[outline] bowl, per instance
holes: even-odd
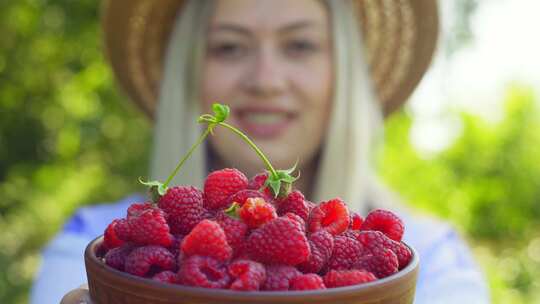
[[[416,283],[419,266],[419,260],[417,252],[412,247],[407,245],[412,253],[412,259],[408,266],[388,277],[375,281],[358,285],[321,290],[305,291],[267,291],[245,292],[226,290],[218,290],[160,283],[116,270],[106,265],[96,254],[104,237],[99,237],[89,243],[85,251],[85,262],[90,295],[94,302],[98,304],[140,304],[144,303],[177,304],[184,303],[197,304],[278,303],[307,303],[374,304],[412,304],[414,299]]]

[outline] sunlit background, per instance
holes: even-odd
[[[380,156],[380,170],[386,181],[412,206],[423,212],[445,218],[454,224],[470,242],[489,282],[494,303],[540,303],[540,214],[540,112],[539,108],[540,68],[540,41],[538,37],[540,2],[536,0],[440,0],[443,26],[439,50],[433,66],[407,106],[386,122],[386,145]],[[33,276],[40,262],[39,250],[57,231],[74,210],[82,205],[115,201],[129,193],[139,190],[135,178],[146,173],[150,138],[150,124],[118,91],[102,55],[98,15],[99,0],[1,0],[0,7],[0,270],[0,303],[26,303]]]

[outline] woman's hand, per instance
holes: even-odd
[[[69,292],[65,295],[64,296],[61,301],[60,304],[92,304],[88,290],[88,284],[84,284],[80,286],[80,287]]]

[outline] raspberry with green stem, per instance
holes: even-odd
[[[228,106],[215,103],[212,107],[217,116],[213,116],[209,114],[205,114],[199,117],[198,122],[201,123],[208,123],[209,128],[218,125],[222,126],[230,130],[236,134],[242,139],[254,150],[264,163],[269,173],[269,175],[265,182],[265,186],[269,186],[272,190],[275,197],[285,197],[290,192],[292,183],[299,177],[292,177],[291,174],[296,168],[296,163],[292,168],[285,170],[275,170],[274,168],[268,159],[249,137],[235,127],[224,122],[230,112],[230,110]]]

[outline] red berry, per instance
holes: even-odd
[[[146,202],[142,203],[135,203],[129,206],[127,210],[127,217],[139,215],[142,212],[149,209],[153,209],[154,207],[154,205],[150,202]]]
[[[325,285],[322,278],[316,274],[303,274],[292,279],[290,283],[290,290],[311,290],[326,289]]]
[[[236,260],[228,266],[228,270],[230,275],[232,276],[234,280],[230,287],[231,290],[252,291],[259,290],[262,283],[264,283],[266,279],[266,270],[263,264],[248,260]]]
[[[109,224],[104,233],[104,245],[105,245],[107,249],[112,249],[118,247],[119,247],[125,243],[124,241],[117,236],[116,229],[116,225],[122,220],[118,219],[115,219]]]
[[[248,230],[248,226],[242,221],[240,219],[234,218],[228,215],[223,211],[219,211],[215,219],[215,220],[222,228],[226,236],[227,242],[231,247],[233,251],[237,251],[237,250],[242,243],[244,243]]]
[[[294,267],[285,265],[266,265],[266,280],[262,286],[262,290],[272,291],[285,290],[289,290],[290,282],[293,278],[302,274],[299,270]]]
[[[108,251],[105,255],[105,263],[109,266],[118,270],[123,271],[124,271],[125,266],[125,262],[127,257],[135,247],[131,245],[127,244],[123,245],[124,246],[114,248]]]
[[[332,254],[334,245],[334,239],[332,235],[325,230],[319,230],[309,236],[309,241],[311,253],[309,260],[299,265],[298,268],[305,273],[317,273],[322,270],[325,265],[326,265]]]
[[[251,257],[250,257],[246,242],[242,242],[235,250],[233,254],[233,258],[238,259],[251,259]]]
[[[258,191],[250,189],[246,189],[239,191],[232,195],[228,198],[227,206],[229,206],[235,202],[241,207],[245,203],[248,198],[262,198],[267,201],[269,201],[270,197]]]
[[[229,197],[237,192],[246,188],[248,183],[247,179],[243,173],[236,169],[231,169],[228,168],[216,171],[209,174],[206,179],[204,186],[205,207],[209,209],[219,209],[228,207],[227,205]]]
[[[205,219],[195,226],[191,232],[182,240],[181,249],[186,256],[199,255],[211,257],[223,262],[229,260],[232,256],[232,249],[227,242],[225,233],[221,227],[217,222]]]
[[[170,231],[163,211],[157,208],[151,208],[130,216],[129,215],[127,220],[129,225],[130,241],[132,241],[138,245],[160,245],[166,247],[170,246],[172,244],[173,238],[169,231]]]
[[[268,222],[273,219],[278,218],[274,207],[261,198],[248,198],[242,207],[240,208],[239,213],[240,218],[251,228],[256,228]]]
[[[249,189],[256,190],[260,190],[264,185],[268,176],[268,173],[266,172],[263,172],[259,173],[254,176],[249,180],[247,188]]]
[[[127,257],[125,263],[125,269],[128,273],[139,276],[146,276],[150,270],[157,268],[163,270],[171,270],[176,267],[176,263],[173,254],[171,253],[165,248],[158,246],[151,245],[151,246],[140,247],[133,250]]]
[[[361,231],[356,234],[356,238],[364,247],[368,252],[374,255],[378,255],[386,249],[390,249],[396,254],[398,261],[400,270],[407,266],[412,258],[412,254],[408,247],[402,243],[390,239],[386,235],[379,231]]]
[[[178,234],[173,236],[173,240],[171,244],[167,249],[176,257],[177,259],[180,253],[180,247],[184,237],[184,235],[183,235]]]
[[[358,270],[340,270],[338,271],[334,270],[330,270],[323,278],[324,282],[327,287],[330,288],[340,287],[354,285],[373,281],[377,279],[372,273],[364,271]]]
[[[178,187],[169,188],[165,194],[158,200],[158,205],[168,216],[168,221],[172,234],[188,234],[194,226],[204,218],[206,213],[203,204],[203,193],[198,189],[191,186],[176,186]]]
[[[113,225],[115,233],[118,238],[126,242],[131,241],[131,233],[129,225],[127,219],[119,219],[116,224],[117,225]]]
[[[286,198],[278,202],[278,213],[280,216],[285,214],[289,212],[293,213],[301,217],[304,221],[308,221],[309,211],[308,206],[305,201],[304,195],[300,191],[296,190],[290,193]]]
[[[348,228],[350,219],[348,209],[344,202],[339,198],[338,198],[322,203],[313,209],[311,212],[308,225],[309,229],[309,232],[314,232],[324,228],[333,235],[337,235],[343,232]]]
[[[388,249],[383,249],[383,251],[376,255],[370,254],[363,256],[354,267],[354,268],[367,271],[372,273],[378,278],[383,278],[393,274],[398,271],[398,260],[396,254],[392,250]]]
[[[350,269],[359,261],[360,257],[364,255],[365,251],[361,243],[356,240],[343,235],[339,235],[334,238],[334,246],[333,250],[332,255],[328,263],[328,270],[339,270]]]
[[[349,229],[354,230],[360,230],[362,224],[364,220],[358,213],[354,212],[350,214],[352,215],[351,216]]]
[[[304,233],[296,222],[285,217],[275,219],[252,231],[247,240],[247,248],[250,256],[260,262],[270,264],[272,263],[277,264],[296,265],[308,260],[310,253],[309,244]]]
[[[395,241],[400,242],[402,238],[404,231],[404,226],[402,220],[398,216],[388,210],[377,209],[370,212],[367,216],[360,229],[361,230],[373,230],[382,232],[391,239]]]
[[[199,256],[195,255],[188,258],[182,263],[178,274],[179,282],[184,285],[217,289],[225,288],[229,285],[230,279],[226,267],[219,261],[210,257]]]
[[[306,225],[304,221],[301,217],[296,214],[290,212],[285,214],[281,217],[285,217],[290,219],[297,223],[303,232],[305,233],[306,229]]]
[[[163,271],[159,273],[158,273],[152,277],[152,280],[164,283],[176,284],[178,282],[178,278],[176,273],[172,271],[166,270],[168,271]]]
[[[308,208],[309,212],[310,214],[311,212],[317,205],[314,203],[310,201],[306,200],[305,201],[305,202]]]

